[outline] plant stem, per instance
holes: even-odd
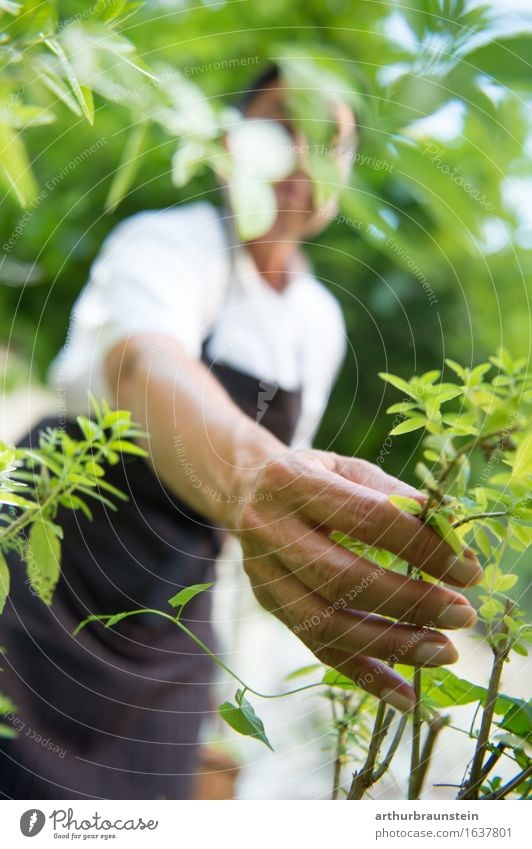
[[[161,610],[145,608],[129,611],[121,616],[121,620],[134,616],[144,614],[153,614],[168,620],[185,632],[216,664],[242,686],[244,690],[262,699],[278,699],[321,686],[321,682],[310,684],[281,693],[266,694],[256,690],[247,684],[220,659],[206,644],[181,622],[178,616],[173,616]],[[90,616],[78,625],[73,632],[74,637],[89,623],[98,621],[103,624],[105,620],[114,618],[117,614],[104,614],[106,615]]]
[[[376,783],[385,773],[388,769],[402,739],[408,720],[408,715],[404,714],[399,721],[399,722],[394,736],[385,757],[377,770],[373,773],[373,782]]]
[[[489,518],[502,517],[508,516],[508,511],[501,511],[487,512],[475,514],[461,519],[452,524],[453,530],[472,521],[475,521],[479,519]]]
[[[417,767],[414,773],[411,773],[411,786],[412,794],[409,798],[414,799],[418,799],[422,791],[423,785],[431,760],[436,740],[442,729],[448,725],[450,717],[437,715],[428,725],[428,731],[419,759]]]
[[[348,795],[348,800],[359,800],[374,782],[374,767],[379,751],[388,731],[394,712],[392,708],[386,713],[387,706],[385,702],[380,701],[378,706],[371,739],[366,760],[361,770],[353,776],[353,780]]]
[[[451,470],[455,467],[459,458],[460,457],[469,451],[474,449],[478,445],[487,440],[507,433],[508,434],[519,430],[518,425],[511,428],[501,429],[485,434],[481,434],[476,436],[463,445],[456,451],[455,455],[450,461],[439,477],[438,485],[441,485],[446,479]]]
[[[495,705],[498,695],[503,666],[509,651],[509,646],[507,640],[501,650],[496,645],[492,646],[494,658],[478,736],[469,777],[457,798],[470,800],[478,798],[479,791],[483,778],[483,765],[489,742],[489,735],[493,718]],[[503,621],[499,632],[508,634],[508,628]],[[507,600],[506,607],[506,615],[510,612],[513,604]]]
[[[337,727],[337,734],[335,752],[333,786],[331,796],[331,800],[337,800],[341,786],[341,780],[342,760],[348,729],[347,715],[348,711],[349,697],[345,696],[342,703],[343,709],[342,716],[338,719],[335,715],[335,720]]]
[[[484,781],[498,761],[504,752],[505,744],[500,743],[495,750],[488,759],[483,767],[481,775],[481,780]]]
[[[532,764],[530,764],[504,786],[494,793],[481,797],[483,799],[503,799],[524,781],[532,776]]]
[[[416,799],[418,790],[419,783],[417,777],[420,765],[421,727],[422,723],[421,714],[421,668],[415,668],[413,683],[416,696],[416,700],[413,713],[413,725],[411,755],[408,795],[409,800]]]

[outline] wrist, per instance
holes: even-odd
[[[279,440],[265,428],[249,420],[241,423],[234,433],[232,459],[229,492],[227,499],[227,507],[224,522],[229,531],[238,531],[240,523],[239,518],[243,507],[253,501],[268,500],[268,496],[272,497],[271,493],[264,493],[257,491],[259,474],[267,463],[289,452],[290,448]]]

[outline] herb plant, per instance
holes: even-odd
[[[105,400],[101,405],[92,399],[94,418],[77,417],[83,439],[73,439],[59,427],[45,429],[40,435],[38,448],[12,447],[0,442],[0,615],[4,609],[10,590],[10,573],[5,554],[15,550],[26,564],[28,588],[47,605],[52,605],[53,594],[61,573],[61,545],[63,530],[56,520],[59,507],[80,511],[92,519],[90,500],[96,500],[116,511],[115,500],[127,500],[127,496],[105,480],[105,464],[113,465],[119,462],[121,452],[145,457],[146,452],[131,439],[144,434],[132,423],[130,413],[125,411],[111,411]],[[8,699],[0,695],[0,717],[14,709]],[[0,723],[0,736],[12,735],[12,729]]]

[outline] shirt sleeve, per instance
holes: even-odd
[[[179,341],[190,355],[199,357],[202,343],[223,301],[226,253],[221,227],[214,208],[205,203],[168,211],[141,213],[125,221],[110,234],[92,267],[89,279],[73,308],[66,344],[50,368],[49,381],[66,396],[67,406],[74,413],[87,406],[88,390],[97,397],[109,396],[103,373],[104,357],[118,341],[142,333],[154,333],[167,335]]]

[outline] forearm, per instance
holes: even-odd
[[[116,347],[107,358],[107,379],[118,408],[131,410],[133,417],[148,434],[142,445],[149,451],[150,463],[164,484],[193,508],[218,524],[231,529],[235,524],[238,502],[245,497],[247,483],[267,460],[287,450],[285,446],[241,411],[204,364],[188,355],[178,343],[167,338],[150,336],[135,338]]]

